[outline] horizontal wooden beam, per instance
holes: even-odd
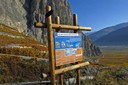
[[[92,29],[90,27],[86,27],[78,26],[67,25],[57,24],[52,24],[53,29],[57,29],[57,28],[61,29],[65,29],[78,30],[83,30],[90,31]]]
[[[59,74],[64,73],[68,71],[69,71],[79,68],[86,66],[90,64],[89,62],[82,62],[84,63],[79,63],[79,64],[67,67],[55,70],[55,74]]]
[[[91,29],[91,27],[87,27],[77,26],[68,25],[56,24],[52,24],[52,28],[55,29],[65,29],[78,30],[83,30],[90,31]],[[35,27],[40,28],[46,28],[46,23],[37,22],[36,24],[35,22]]]

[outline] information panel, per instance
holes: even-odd
[[[82,43],[82,36],[80,34],[76,33],[54,33],[54,39],[55,53],[56,62],[56,66],[59,66],[72,63],[76,62],[81,61],[83,60],[83,56]]]

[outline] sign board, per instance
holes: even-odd
[[[54,33],[54,39],[55,53],[56,62],[56,66],[59,66],[72,63],[76,62],[81,61],[83,60],[83,56],[82,43],[82,36],[80,34],[76,33]]]

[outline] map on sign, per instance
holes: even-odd
[[[76,33],[54,33],[54,39],[55,53],[56,62],[56,66],[59,66],[72,63],[76,62],[81,61],[83,60],[83,56],[82,43],[82,36],[80,34]]]

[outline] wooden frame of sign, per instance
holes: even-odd
[[[90,27],[86,27],[78,26],[77,16],[75,13],[73,16],[73,24],[75,25],[71,26],[73,25],[64,25],[60,24],[60,19],[58,15],[55,19],[55,24],[52,23],[52,17],[50,14],[46,19],[46,23],[37,22],[35,23],[35,27],[40,28],[47,28],[48,40],[48,46],[49,54],[50,72],[50,78],[51,84],[49,85],[56,85],[56,76],[58,73],[60,77],[59,78],[59,84],[62,85],[63,85],[63,73],[71,70],[75,70],[76,68],[77,72],[77,85],[80,85],[80,68],[85,66],[90,64],[88,63],[90,62],[85,62],[81,60],[79,61],[73,61],[77,64],[67,67],[63,68],[63,64],[59,66],[58,65],[59,69],[56,69],[56,67],[57,67],[55,62],[56,62],[55,58],[56,59],[54,43],[54,30],[52,29],[55,29],[55,32],[60,32],[60,29],[63,29],[74,30],[74,34],[75,33],[79,30],[83,30],[90,31],[91,29]],[[52,7],[48,6],[46,8],[46,13],[47,13],[51,12],[51,8]]]

